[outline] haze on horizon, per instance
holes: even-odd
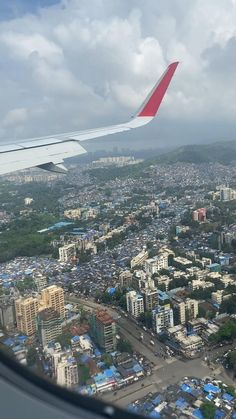
[[[101,126],[126,121],[133,115],[150,89],[170,62],[177,60],[181,62],[172,81],[158,117],[150,125],[133,132],[112,137],[112,147],[128,148],[161,147],[169,145],[227,140],[236,140],[236,78],[235,74],[236,54],[236,0],[215,0],[190,2],[186,0],[149,0],[147,4],[140,0],[92,0],[88,2],[84,0],[15,0],[10,2],[3,0],[0,6],[0,81],[1,89],[0,112],[0,144],[19,139]],[[104,140],[93,141],[94,149],[102,148],[110,141]]]

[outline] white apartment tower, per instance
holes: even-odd
[[[63,358],[59,361],[56,369],[57,383],[58,384],[62,386],[70,388],[78,384],[79,380],[78,375],[78,368],[74,358],[70,357],[72,358]]]
[[[132,316],[137,317],[142,313],[144,312],[144,301],[143,296],[135,291],[131,291],[127,293],[126,294],[126,298],[127,310]]]
[[[173,311],[172,309],[165,306],[158,306],[157,308],[152,311],[153,325],[153,327],[156,333],[159,334],[165,329],[174,326],[173,315]]]

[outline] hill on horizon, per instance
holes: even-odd
[[[187,145],[181,146],[177,148],[172,151],[165,153],[150,160],[149,161],[150,164],[164,163],[171,164],[178,162],[197,163],[203,163],[218,162],[224,164],[228,164],[236,162],[236,139],[235,141],[219,142],[207,144],[201,144]]]

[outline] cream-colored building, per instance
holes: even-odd
[[[15,303],[17,329],[23,333],[28,336],[32,336],[36,331],[36,320],[38,312],[38,298],[29,297],[27,298],[21,298],[16,300]]]
[[[133,258],[132,258],[130,263],[131,269],[136,266],[141,265],[143,264],[148,257],[148,253],[147,251],[143,251],[138,254],[138,255]]]
[[[162,253],[150,259],[147,259],[145,262],[145,270],[148,275],[152,275],[163,269],[167,269],[168,267],[168,253]]]
[[[178,313],[179,323],[181,324],[185,324],[187,320],[193,319],[197,317],[198,313],[198,301],[194,299],[187,298],[185,301],[180,301],[173,299],[172,300],[174,307],[177,309]]]
[[[60,317],[63,318],[65,317],[65,312],[64,295],[64,291],[62,288],[55,285],[52,285],[42,290],[41,295],[41,301],[45,307],[51,307],[58,313],[59,313]]]
[[[79,208],[75,209],[66,210],[64,211],[64,215],[66,218],[73,219],[73,220],[80,219],[81,217],[81,209]]]
[[[63,246],[59,248],[59,261],[64,263],[71,262],[71,261],[76,255],[76,246],[73,242],[72,244],[70,244]]]
[[[57,384],[61,385],[62,386],[70,388],[78,384],[79,380],[78,373],[78,369],[77,364],[73,358],[71,356],[70,358],[62,357],[62,358],[58,363],[56,371]]]

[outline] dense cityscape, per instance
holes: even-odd
[[[97,397],[146,416],[165,418],[177,417],[196,418],[236,418],[236,398],[234,384],[236,368],[236,164],[178,162],[170,164],[117,155],[100,158],[89,162],[71,163],[67,175],[53,174],[38,170],[30,170],[2,177],[0,185],[1,208],[0,213],[0,349],[51,381],[78,393]]]

